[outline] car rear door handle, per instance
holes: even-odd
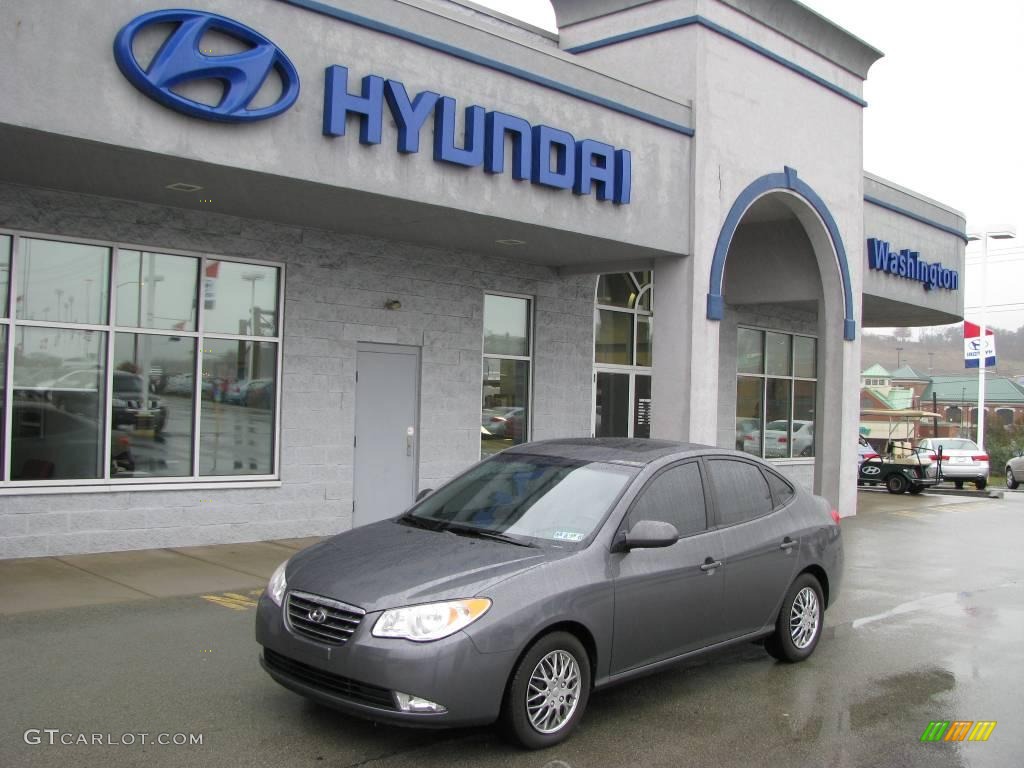
[[[705,561],[700,567],[701,570],[705,572],[710,572],[717,568],[721,567],[722,564],[721,561],[714,561],[711,557],[707,557]]]
[[[788,536],[784,538],[780,548],[788,553],[797,543]]]

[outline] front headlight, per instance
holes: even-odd
[[[419,642],[433,641],[446,637],[464,628],[485,614],[491,605],[491,600],[484,598],[475,598],[404,607],[385,611],[378,619],[372,631],[373,636],[388,638],[401,638]]]
[[[266,592],[271,599],[276,605],[281,606],[285,590],[287,586],[285,573],[288,560],[279,565],[272,575],[266,588]]]

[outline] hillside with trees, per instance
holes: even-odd
[[[957,325],[918,329],[916,341],[908,328],[894,328],[892,335],[875,335],[869,328],[862,336],[861,371],[877,362],[890,371],[897,367],[897,356],[901,365],[910,365],[922,374],[957,375],[964,373],[962,323]],[[1024,327],[1014,331],[994,328],[996,343],[997,367],[989,369],[993,374],[1015,378],[1024,376]]]

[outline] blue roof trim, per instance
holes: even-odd
[[[867,107],[867,102],[855,94],[823,78],[807,69],[732,31],[702,16],[695,15],[655,25],[605,38],[581,45],[566,49],[570,53],[576,54],[612,45],[629,40],[687,26],[697,25],[719,34],[753,51],[862,107]]]
[[[714,251],[707,301],[706,317],[710,320],[719,320],[723,318],[725,305],[722,293],[725,263],[732,240],[743,216],[747,210],[757,199],[770,192],[778,190],[787,190],[803,198],[814,210],[824,223],[834,248],[843,288],[844,316],[844,340],[851,341],[856,338],[856,326],[851,278],[846,252],[837,224],[823,200],[811,187],[798,177],[796,170],[786,166],[783,172],[765,175],[755,180],[741,192],[727,214]]]
[[[546,77],[446,43],[313,0],[279,0],[279,1],[377,32],[401,39],[523,80],[611,110],[692,138],[696,132],[692,128],[551,79]]]
[[[872,196],[865,194],[864,197],[865,202],[883,208],[957,237],[967,243],[969,240],[966,233],[953,227],[942,224],[910,211]]]

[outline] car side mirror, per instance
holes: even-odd
[[[430,488],[427,488],[419,491],[414,501],[418,502],[427,496],[433,493],[434,489]]]
[[[623,552],[641,548],[661,548],[671,546],[679,540],[679,534],[676,528],[671,524],[666,522],[650,520],[640,520],[628,532],[620,533],[613,547],[613,551]]]

